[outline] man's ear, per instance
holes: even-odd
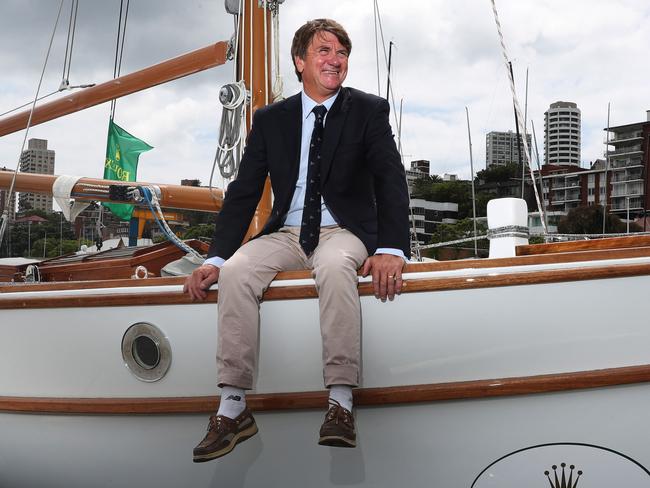
[[[294,62],[297,70],[299,73],[302,73],[304,69],[305,64],[303,58],[302,60],[299,56],[295,56],[294,58]]]

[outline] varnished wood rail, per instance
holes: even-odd
[[[526,285],[534,285],[574,281],[581,281],[650,275],[650,263],[640,264],[551,270],[530,272],[491,273],[487,275],[454,277],[405,279],[402,293],[429,292]],[[218,291],[212,289],[209,293],[205,302],[193,302],[188,295],[178,291],[163,291],[152,293],[123,293],[73,294],[65,296],[43,296],[36,293],[31,296],[0,295],[0,309],[72,308],[91,307],[195,304],[200,303],[216,303],[218,299]],[[264,300],[316,299],[318,295],[314,285],[306,285],[270,287],[264,294]],[[372,283],[366,282],[359,285],[359,295],[364,296],[373,295]]]
[[[633,248],[637,247],[650,245],[650,235],[632,235],[628,236],[616,237],[597,239],[551,243],[545,244],[536,244],[520,246],[515,247],[517,256],[549,254],[582,251],[590,250],[617,249]]]
[[[609,249],[522,256],[509,258],[477,259],[433,262],[411,263],[406,265],[403,273],[417,273],[447,271],[466,269],[478,269],[568,263],[574,263],[600,260],[605,261],[617,259],[624,259],[650,257],[650,245],[638,247],[621,249]],[[142,280],[126,279],[95,279],[91,281],[66,281],[35,283],[16,283],[0,285],[0,296],[7,293],[84,289],[138,287],[176,285],[182,285],[186,277],[154,277]],[[311,278],[311,272],[307,270],[281,272],[276,276],[275,281]],[[107,259],[105,265],[111,267],[112,260]],[[130,258],[125,260],[130,262],[134,260]],[[60,266],[65,269],[65,264]]]
[[[361,388],[354,390],[354,403],[358,406],[406,405],[410,404],[443,401],[514,396],[589,389],[650,382],[650,365],[644,365],[565,373],[468,381],[371,388]],[[0,411],[24,413],[89,414],[181,414],[214,412],[219,402],[219,396],[147,398],[53,398],[0,396]],[[247,404],[253,411],[276,411],[300,409],[326,409],[328,395],[326,391],[253,394],[247,395]]]

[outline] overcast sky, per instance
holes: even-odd
[[[385,40],[395,42],[392,83],[397,104],[403,99],[402,145],[406,166],[414,159],[430,159],[432,174],[453,173],[465,178],[470,176],[465,106],[469,107],[475,171],[485,168],[485,133],[494,130],[515,130],[512,101],[489,0],[378,0]],[[582,113],[582,166],[603,155],[604,128],[607,122],[607,103],[611,102],[611,126],[646,120],[646,110],[650,108],[650,67],[647,62],[647,48],[650,44],[650,3],[645,0],[500,0],[497,4],[523,110],[526,68],[529,69],[528,115],[535,125],[540,152],[543,156],[543,115],[550,103],[560,100],[576,102]],[[232,80],[232,63],[120,99],[117,104],[116,123],[156,148],[140,157],[138,180],[176,184],[183,178],[196,178],[208,183],[221,113],[217,95],[221,85]],[[217,41],[229,39],[233,30],[233,17],[226,13],[221,0],[131,0],[122,68],[123,75]],[[60,0],[2,0],[0,7],[0,70],[0,113],[27,102],[34,96]],[[292,34],[306,20],[325,16],[339,20],[349,31],[353,44],[347,85],[377,94],[378,87],[372,0],[334,0],[327,2],[286,0],[280,10],[282,74],[287,97],[300,89],[288,53]],[[50,148],[56,150],[56,173],[102,177],[109,109],[109,103],[31,128],[29,137],[48,139]],[[99,83],[112,78],[119,0],[80,0],[70,78],[70,84]],[[56,90],[61,82],[71,0],[66,0],[40,94]],[[0,165],[15,168],[24,135],[24,131],[0,138]],[[382,97],[386,89],[386,68],[381,47],[380,82]]]

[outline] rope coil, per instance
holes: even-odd
[[[219,99],[223,106],[221,122],[219,132],[219,139],[215,159],[222,177],[226,179],[232,178],[237,173],[243,152],[243,142],[245,138],[245,128],[243,121],[246,116],[246,101],[248,96],[244,82],[240,81],[225,85],[221,88]]]

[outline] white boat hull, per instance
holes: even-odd
[[[207,414],[113,415],[0,412],[0,487],[151,486],[162,487],[306,486],[415,487],[521,486],[521,477],[529,473],[530,486],[545,486],[543,471],[563,461],[581,466],[584,486],[612,486],[587,476],[600,470],[602,453],[623,459],[609,450],[631,457],[621,470],[650,465],[648,442],[650,426],[650,385],[642,384],[521,396],[373,406],[357,408],[359,448],[350,450],[318,447],[315,439],[325,410],[262,411],[255,414],[261,432],[223,459],[199,465],[192,463],[191,449],[205,434]],[[650,364],[650,332],[644,307],[650,275],[615,278],[408,293],[386,304],[363,296],[363,388],[374,388],[532,376]],[[215,395],[216,305],[209,304],[15,309],[1,310],[0,393],[3,397],[77,399],[200,397]],[[260,370],[255,393],[292,393],[322,390],[320,336],[317,320],[317,299],[273,300],[262,303]],[[127,327],[141,320],[155,325],[166,334],[172,349],[172,364],[164,379],[149,384],[136,379],[124,365],[120,345]],[[424,274],[429,278],[456,276],[468,281],[497,273],[489,269]],[[113,289],[112,293],[147,295],[180,289],[176,286]],[[490,464],[514,451],[551,443],[547,449],[525,450],[533,456],[509,456],[506,461],[523,458],[511,468],[500,462],[483,472]],[[106,289],[37,292],[48,298],[105,294]],[[1,299],[29,298],[29,293],[7,293]],[[521,267],[497,270],[503,275],[526,271]],[[637,258],[621,264],[648,264],[650,258]],[[544,265],[529,269],[532,274],[557,268]],[[573,443],[600,447],[555,445]]]

